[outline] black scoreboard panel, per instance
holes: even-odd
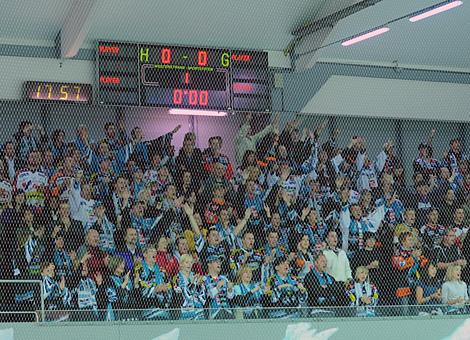
[[[99,102],[103,104],[141,106],[153,106],[175,108],[187,108],[209,110],[238,110],[269,111],[271,107],[270,81],[268,67],[268,57],[266,52],[244,51],[237,51],[226,49],[220,49],[109,42],[98,42],[98,66]]]

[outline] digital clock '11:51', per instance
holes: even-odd
[[[25,91],[24,93],[25,99],[31,100],[48,101],[74,102],[85,103],[91,103],[92,93],[92,88],[90,84],[68,83],[45,82],[35,81],[29,81],[25,83]]]

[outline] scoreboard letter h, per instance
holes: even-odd
[[[149,56],[149,48],[142,48],[141,46],[140,51],[140,62],[144,62],[144,58],[145,58],[145,62],[148,62]]]

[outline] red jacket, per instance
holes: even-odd
[[[166,272],[167,278],[170,279],[174,276],[179,272],[179,265],[178,260],[174,256],[167,252],[159,251],[158,250],[155,259],[161,270]]]

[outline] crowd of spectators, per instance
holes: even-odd
[[[185,133],[182,149],[174,150],[173,136],[179,133],[180,125],[156,139],[146,141],[140,128],[134,127],[128,135],[123,121],[105,123],[103,139],[95,143],[90,140],[86,126],[78,126],[75,136],[67,136],[63,130],[56,130],[49,136],[43,128],[23,121],[11,141],[4,142],[0,159],[1,251],[1,277],[10,280],[42,280],[46,307],[50,319],[104,320],[139,319],[213,319],[339,315],[337,307],[349,306],[347,315],[372,316],[379,315],[381,306],[399,306],[398,313],[466,313],[468,301],[470,238],[466,237],[470,218],[470,168],[459,139],[453,139],[443,159],[434,158],[432,142],[435,132],[420,145],[413,167],[412,184],[406,184],[404,167],[391,141],[386,142],[378,155],[368,155],[366,138],[355,135],[348,146],[337,145],[338,129],[326,136],[327,121],[312,129],[299,130],[299,121],[289,121],[280,131],[278,115],[274,115],[270,124],[255,134],[254,117],[247,113],[234,141],[212,136],[203,150],[196,147],[196,134]],[[3,308],[39,309],[39,294],[31,284],[3,284]],[[235,161],[221,153],[222,145],[234,149]],[[84,312],[71,314],[62,310]]]

